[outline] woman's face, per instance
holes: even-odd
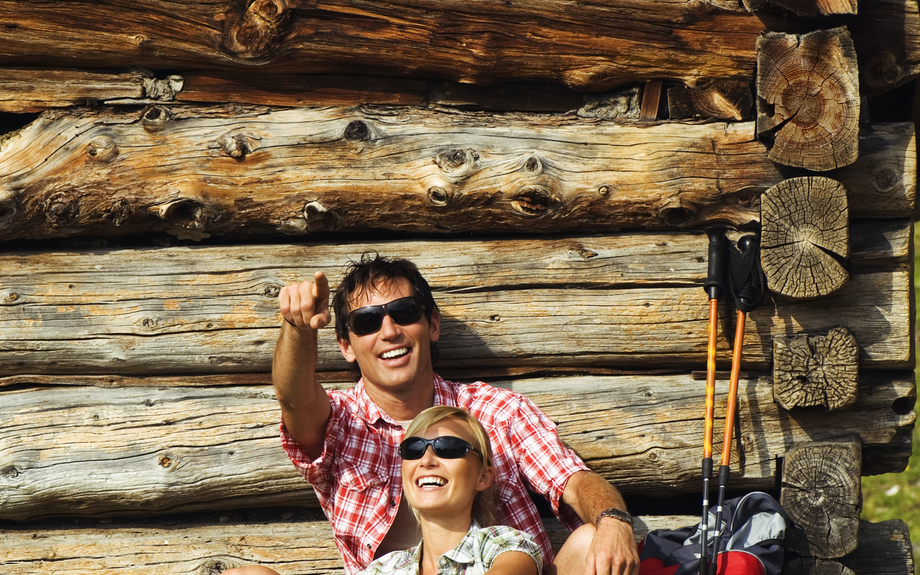
[[[402,474],[404,493],[409,504],[426,517],[444,516],[453,517],[459,514],[470,516],[474,499],[479,492],[488,488],[492,481],[493,473],[492,468],[484,466],[480,455],[471,449],[460,459],[444,459],[437,456],[432,447],[428,446],[422,458],[417,460],[404,460],[402,464]],[[433,425],[417,436],[428,439],[444,436],[460,437],[475,446],[473,434],[466,423],[455,419],[445,419]]]

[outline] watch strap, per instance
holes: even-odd
[[[609,517],[628,523],[632,528],[634,525],[633,518],[627,511],[617,508],[610,508],[603,511],[598,515],[595,523],[599,524],[604,517]]]

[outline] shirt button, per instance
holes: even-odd
[[[397,504],[395,500],[391,500],[390,502],[390,506],[394,506],[394,508]]]

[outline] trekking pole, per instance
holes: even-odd
[[[705,231],[709,239],[708,262],[708,273],[704,288],[709,298],[709,326],[707,356],[706,397],[705,404],[704,443],[702,463],[703,493],[701,535],[700,573],[705,574],[708,570],[707,550],[710,483],[713,469],[712,450],[716,361],[716,352],[718,329],[718,304],[725,287],[724,283],[725,271],[725,259],[724,228],[710,228]]]
[[[718,479],[718,497],[716,511],[716,529],[711,562],[709,566],[709,575],[715,575],[718,568],[718,558],[722,527],[722,519],[725,494],[730,474],[730,456],[734,422],[737,406],[737,399],[745,324],[747,313],[757,308],[765,300],[765,281],[759,259],[759,243],[757,237],[749,235],[740,238],[737,250],[729,244],[730,265],[729,270],[730,277],[729,284],[737,309],[737,319],[724,430],[723,443]]]

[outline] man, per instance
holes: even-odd
[[[402,498],[398,449],[405,427],[419,412],[438,403],[467,408],[488,429],[494,452],[499,522],[530,533],[541,547],[548,562],[554,554],[528,489],[545,496],[564,525],[575,530],[547,570],[550,574],[599,575],[638,573],[638,557],[630,519],[620,493],[562,444],[551,421],[525,397],[481,383],[464,385],[447,382],[435,374],[431,363],[440,337],[440,316],[428,285],[412,262],[367,256],[352,264],[334,297],[337,342],[347,361],[356,363],[362,376],[354,388],[343,392],[325,391],[315,378],[318,332],[331,322],[328,279],[319,271],[313,280],[284,287],[278,298],[284,320],[273,359],[273,384],[282,412],[282,442],[293,463],[313,485],[331,524],[348,573],[352,575],[386,552],[418,544],[417,523]]]

